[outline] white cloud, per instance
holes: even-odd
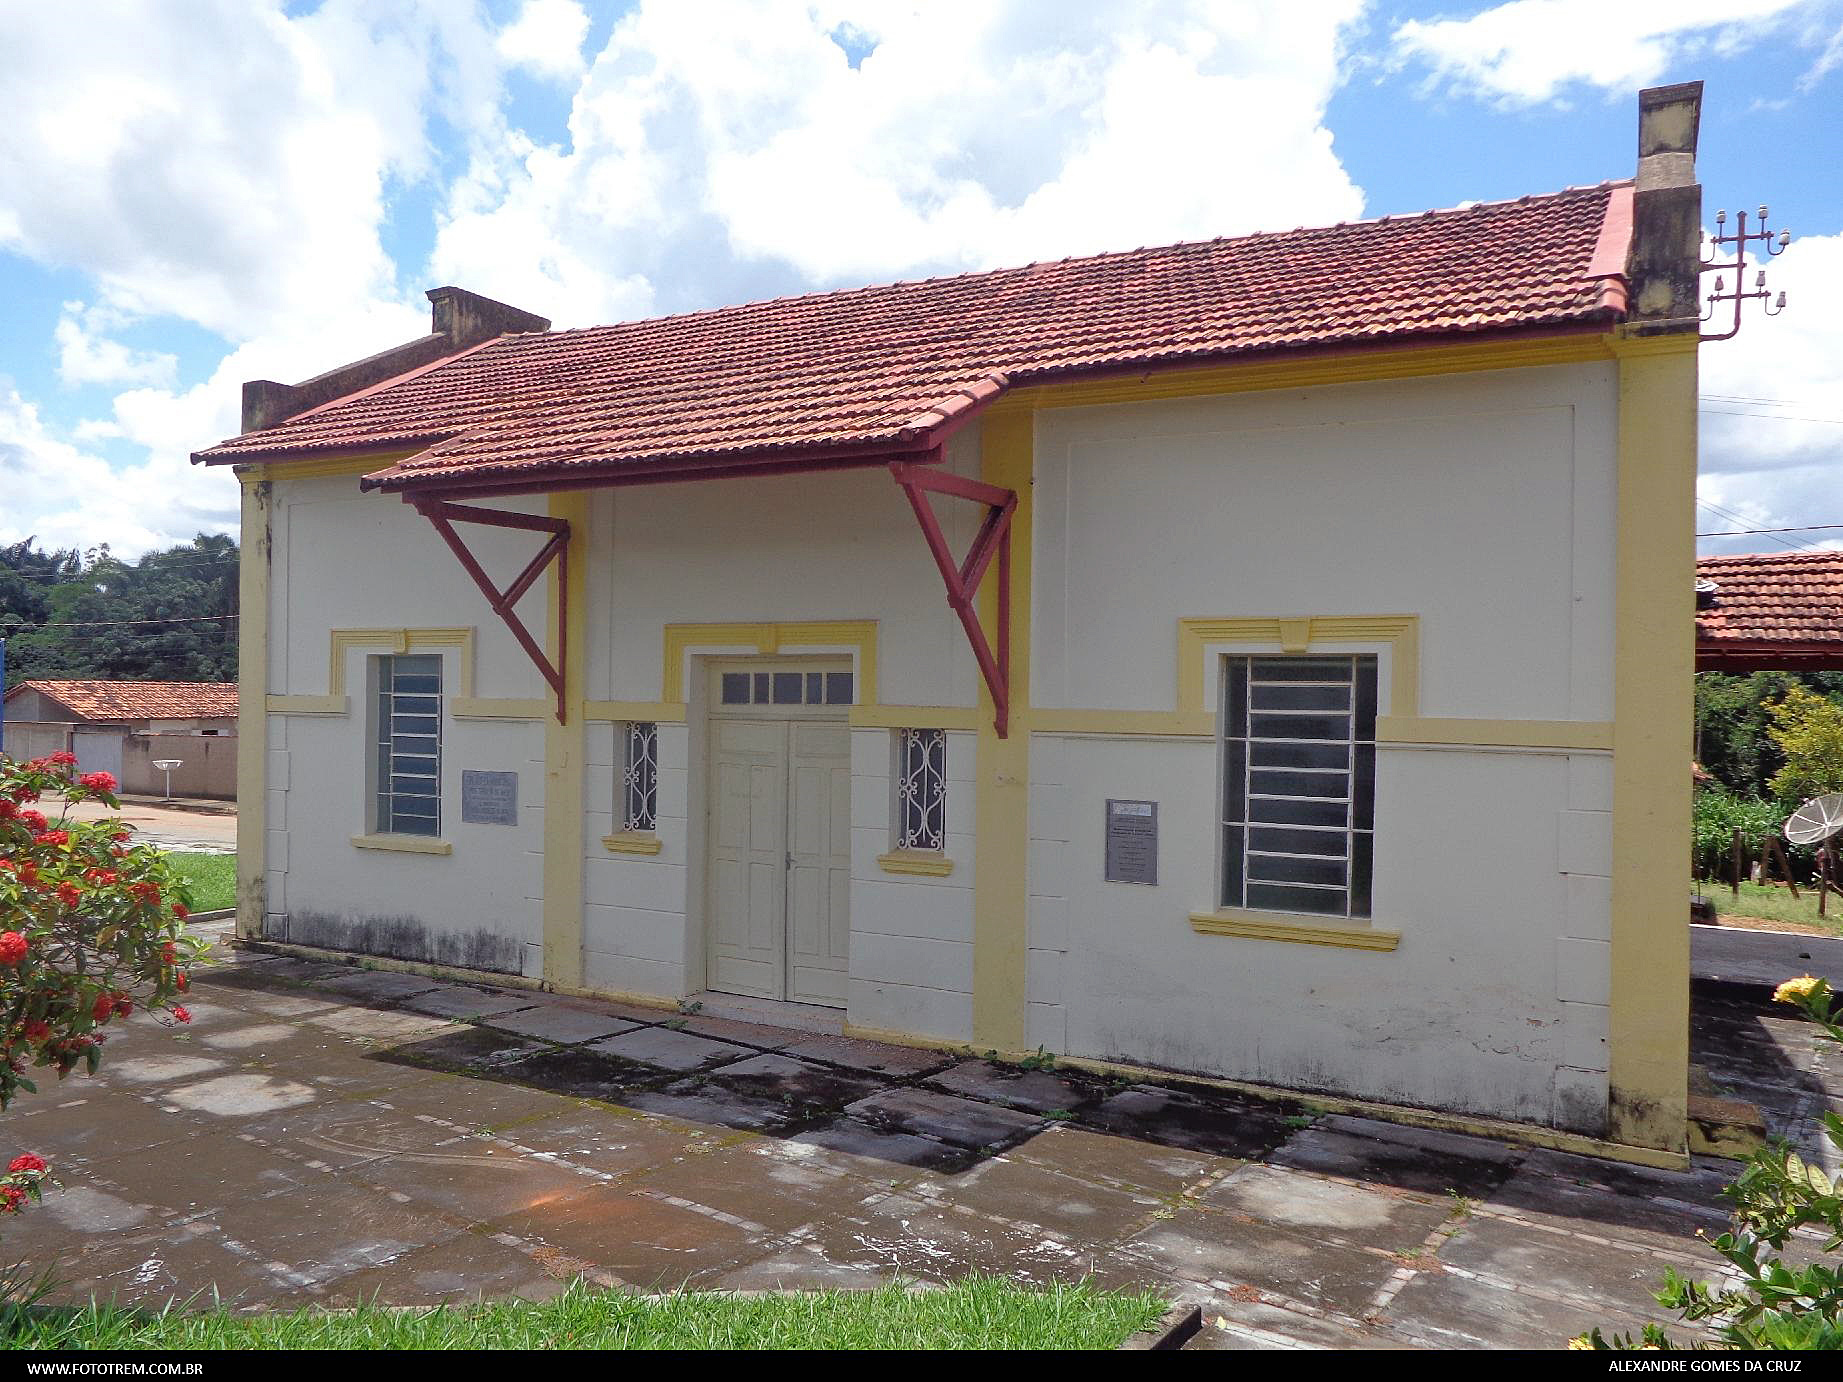
[[[498,53],[511,65],[525,68],[537,75],[555,80],[575,78],[582,72],[584,65],[581,49],[590,28],[589,17],[575,0],[527,0],[515,21],[500,32],[496,41]]]
[[[102,308],[88,308],[81,302],[66,302],[53,336],[59,351],[58,377],[65,383],[74,386],[90,384],[172,385],[177,373],[177,359],[169,353],[136,350],[104,334],[131,324],[119,314]]]
[[[1393,33],[1393,50],[1399,60],[1417,60],[1431,68],[1434,82],[1512,106],[1555,101],[1576,84],[1623,92],[1659,81],[1675,63],[1703,52],[1725,57],[1772,33],[1782,19],[1811,6],[1812,0],[1573,0],[1511,0],[1467,18],[1405,21]]]
[[[433,256],[435,273],[573,324],[798,290],[1345,218],[1361,214],[1362,197],[1336,158],[1322,116],[1338,80],[1338,36],[1362,6],[1167,1],[1131,7],[1066,7],[1049,26],[1030,3],[873,4],[731,3],[693,7],[647,0],[620,21],[574,97],[567,150],[516,141],[482,152],[452,192]],[[855,67],[836,34],[869,51]]]
[[[1756,304],[1747,304],[1741,332],[1732,339],[1703,346],[1700,498],[1742,516],[1744,523],[1700,509],[1698,532],[1843,522],[1843,250],[1843,233],[1797,239],[1766,271],[1770,290],[1788,294],[1785,314],[1765,319]],[[1757,536],[1703,541],[1704,552],[1784,550],[1771,537]],[[1830,533],[1784,535],[1785,543],[1843,545],[1843,529]]]

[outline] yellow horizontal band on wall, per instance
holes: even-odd
[[[1434,745],[1585,750],[1612,750],[1613,727],[1610,722],[1574,721],[1504,720],[1390,716],[1379,716],[1376,725],[1377,744]]]
[[[943,855],[917,851],[897,850],[879,856],[877,862],[882,871],[890,874],[943,877],[952,874],[954,862]]]
[[[687,708],[684,703],[621,701],[587,701],[584,705],[583,717],[586,721],[603,722],[680,723],[687,718]]]
[[[534,721],[545,719],[554,710],[554,703],[538,699],[465,697],[456,696],[449,700],[450,713],[457,719]]]
[[[663,850],[663,842],[657,835],[644,832],[619,832],[602,838],[602,844],[609,852],[648,856],[657,855]]]
[[[1081,709],[1032,709],[1029,728],[1033,732],[1105,735],[1134,735],[1203,738],[1213,738],[1216,732],[1216,716],[1207,712],[1142,711]]]
[[[1399,945],[1399,931],[1340,924],[1306,916],[1225,909],[1220,911],[1191,913],[1190,920],[1193,929],[1201,934],[1392,952]]]
[[[661,703],[683,706],[689,674],[688,658],[692,649],[764,655],[783,653],[792,655],[844,648],[854,653],[857,705],[874,707],[878,702],[877,652],[878,624],[873,620],[756,623],[668,624],[663,629],[662,685]]]
[[[852,706],[847,721],[853,728],[936,729],[977,732],[980,724],[980,713],[976,708],[959,707],[886,705]]]
[[[371,834],[351,837],[351,844],[356,848],[368,850],[445,856],[452,854],[452,843],[427,837],[383,834]]]

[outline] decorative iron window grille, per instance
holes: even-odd
[[[657,825],[657,724],[652,722],[629,722],[626,727],[623,767],[623,829],[632,832],[653,833]]]
[[[939,729],[906,729],[899,731],[897,808],[898,812],[897,848],[907,850],[938,852],[944,850],[945,772],[945,733]]]
[[[1370,916],[1373,851],[1377,659],[1372,655],[1231,656],[1225,659],[1223,681],[1222,906],[1364,918]]]
[[[436,836],[440,833],[441,735],[442,716],[442,665],[440,655],[384,655],[376,658],[377,690],[374,712],[375,780],[374,828],[378,833]]]

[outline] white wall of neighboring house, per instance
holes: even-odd
[[[1379,751],[1373,922],[1403,936],[1387,953],[1197,934],[1188,918],[1215,899],[1217,743],[1212,737],[1112,731],[1100,720],[1092,732],[1033,734],[1030,752],[1029,1040],[1050,1050],[1598,1130],[1605,1117],[1610,758],[1596,752],[1395,746]],[[1038,413],[1031,652],[1033,706],[1126,714],[1174,709],[1179,618],[1418,615],[1421,715],[1489,720],[1611,720],[1615,379],[1611,365],[1560,367]],[[662,695],[664,625],[875,619],[882,705],[975,707],[979,675],[909,509],[884,471],[596,492],[588,538],[589,647],[582,651],[590,701],[657,702]],[[268,933],[278,938],[540,974],[544,727],[533,719],[448,718],[444,731],[444,856],[365,850],[366,660],[377,648],[350,649],[344,712],[268,716]],[[275,486],[269,692],[287,697],[325,694],[332,629],[473,627],[475,697],[538,699],[544,684],[429,525],[396,499],[358,493],[352,479],[279,479]],[[852,730],[849,1023],[957,1042],[972,1037],[975,732],[948,733],[947,876],[891,875],[892,730]],[[583,840],[585,982],[604,989],[674,999],[703,989],[704,707],[694,674],[687,721],[660,725],[658,854],[613,854],[621,741],[612,722],[589,723]],[[1162,833],[1157,887],[1102,883],[1102,805],[1109,796],[1157,799]],[[460,823],[462,768],[518,771],[520,819],[514,828]],[[531,536],[466,529],[502,581],[535,549]],[[957,552],[971,540],[973,506],[937,502]],[[952,468],[977,474],[977,425],[953,444]],[[532,628],[545,623],[542,583],[520,607]],[[461,686],[460,650],[441,649],[450,695]]]

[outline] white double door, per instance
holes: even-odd
[[[715,991],[844,1008],[848,971],[850,848],[850,747],[848,726],[837,719],[711,718],[707,984]]]

